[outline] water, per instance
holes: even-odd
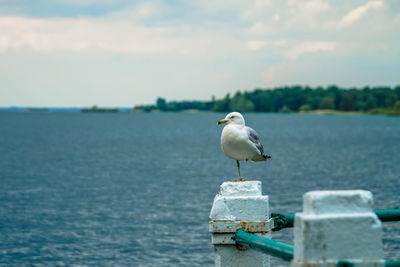
[[[197,114],[169,113],[143,114],[17,113],[0,113],[0,265],[15,266],[33,265],[38,266],[61,265],[106,266],[111,265],[134,266],[213,266],[213,252],[208,231],[208,217],[213,198],[222,182],[236,178],[236,163],[226,158],[220,150],[219,137],[222,128],[215,124],[224,114],[203,113]],[[376,209],[400,208],[400,118],[377,116],[326,116],[247,114],[247,123],[255,128],[262,137],[266,152],[273,157],[268,163],[242,163],[243,178],[263,180],[263,193],[270,195],[270,210],[286,213],[300,211],[303,193],[319,189],[363,189],[373,191]],[[386,260],[400,260],[400,223],[384,223],[384,249]],[[292,228],[273,233],[274,239],[292,244]],[[288,264],[276,259],[272,259],[273,266]]]

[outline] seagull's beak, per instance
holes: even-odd
[[[217,125],[224,124],[228,122],[228,120],[223,119],[219,121],[218,120]]]

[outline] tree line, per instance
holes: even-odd
[[[136,106],[134,110],[151,111],[155,110],[166,111],[174,111],[197,110],[205,111],[226,112],[234,111],[245,112],[304,112],[316,110],[325,110],[348,111],[372,113],[383,113],[393,115],[400,115],[400,85],[395,87],[365,87],[360,89],[356,88],[345,89],[334,86],[312,88],[308,86],[289,86],[272,89],[257,89],[243,92],[239,91],[233,95],[227,94],[223,99],[215,99],[214,97],[209,101],[173,101],[167,102],[166,99],[159,97],[154,105],[146,105]]]

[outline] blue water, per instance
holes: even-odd
[[[213,252],[208,231],[208,217],[213,199],[223,181],[237,179],[235,162],[226,158],[220,150],[219,139],[222,128],[215,125],[224,114],[205,113],[195,114],[172,113],[92,114],[70,113],[0,113],[0,265],[15,266],[83,265],[94,266],[118,265],[123,266],[213,266]],[[302,196],[306,191],[322,189],[363,189],[373,191],[376,209],[400,208],[400,118],[380,116],[333,116],[246,114],[247,124],[256,129],[262,137],[266,153],[273,157],[269,162],[242,164],[242,176],[246,179],[262,179],[264,194],[269,194],[271,211],[290,213],[302,210]],[[400,260],[400,223],[384,223],[384,247],[386,260]],[[292,243],[292,228],[273,233],[274,239]],[[288,264],[273,258],[273,266]]]

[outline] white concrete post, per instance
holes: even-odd
[[[368,191],[358,190],[351,190],[347,191],[315,191],[306,193],[303,197],[303,213],[296,213],[294,229],[294,259],[291,264],[292,267],[307,266],[334,266],[339,261],[346,262],[353,266],[384,266],[382,240],[382,229],[380,221],[372,210],[373,200],[372,194]]]
[[[250,248],[236,247],[235,242],[232,238],[233,234],[239,229],[256,234],[263,237],[271,238],[269,215],[269,205],[268,196],[263,196],[261,190],[261,181],[246,181],[242,182],[224,182],[220,187],[220,191],[215,197],[210,214],[210,221],[209,230],[212,234],[212,243],[214,246],[215,267],[238,267],[251,266],[255,267],[262,266],[269,267],[269,256],[263,253]]]

